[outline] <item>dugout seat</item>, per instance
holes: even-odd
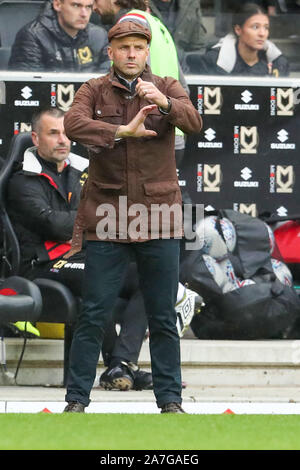
[[[6,1],[0,2],[0,43],[2,47],[11,47],[14,42],[16,34],[23,26],[32,20],[37,17],[44,3],[43,1],[21,1],[16,0],[12,1]]]
[[[1,269],[1,279],[4,280],[10,276],[18,276],[20,273],[20,259],[21,259],[19,242],[7,212],[6,203],[6,194],[8,181],[12,173],[16,163],[22,160],[25,149],[33,145],[30,133],[20,133],[12,138],[8,154],[0,170],[0,222],[2,226],[3,236],[3,249]],[[81,300],[73,295],[68,287],[54,280],[38,278],[33,281],[36,286],[40,289],[43,305],[38,320],[40,322],[61,323],[65,323],[64,346],[64,366],[63,385],[65,385],[68,371],[70,349],[74,330],[78,316]]]
[[[7,70],[8,66],[8,64],[11,52],[11,48],[9,47],[0,47],[0,70]]]
[[[3,332],[9,323],[21,322],[36,322],[40,317],[42,309],[42,299],[39,287],[32,282],[19,276],[10,276],[1,283],[0,290],[0,319],[1,361],[2,375],[4,385],[7,383],[11,385],[15,385],[19,368],[20,367],[26,343],[27,335],[24,333],[24,344],[15,373],[7,372],[6,367],[6,347],[4,339],[4,332]]]
[[[42,310],[42,298],[39,287],[34,283],[20,276],[10,276],[1,283],[0,290],[0,326],[10,322],[13,323],[19,321],[25,321],[36,322],[40,317]]]

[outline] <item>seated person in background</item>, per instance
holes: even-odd
[[[255,3],[247,3],[240,8],[233,16],[232,27],[233,25],[233,33],[228,34],[215,45],[203,56],[199,57],[198,64],[198,74],[222,75],[226,74],[244,76],[272,76],[276,77],[289,75],[289,65],[287,60],[275,44],[268,40],[269,32],[269,18],[265,11]]]
[[[105,28],[89,23],[93,5],[93,0],[54,0],[46,3],[42,13],[35,19],[26,25],[17,33],[9,61],[8,68],[12,70],[32,71],[79,72],[89,72],[106,73],[110,66],[107,54],[107,34]]]
[[[268,15],[273,16],[277,15],[277,10],[276,5],[277,1],[275,0],[222,0],[217,10],[215,25],[215,33],[217,37],[221,37],[226,35],[232,23],[232,14],[237,8],[241,8],[245,3],[249,3],[249,1],[256,4],[265,9]]]
[[[153,15],[158,17],[165,25],[172,35],[177,48],[179,59],[184,68],[185,52],[198,51],[203,53],[206,41],[206,29],[203,24],[200,0],[149,0],[148,3],[149,10]]]
[[[85,253],[84,249],[66,259],[62,257],[69,252],[74,223],[79,202],[82,185],[87,175],[88,160],[70,152],[70,142],[65,133],[63,121],[64,113],[56,108],[50,108],[41,111],[32,118],[32,138],[35,146],[25,151],[22,163],[10,179],[8,189],[8,211],[20,244],[21,254],[21,275],[32,280],[39,277],[53,279],[67,286],[79,298],[82,292]],[[104,375],[105,387],[110,388],[126,389],[133,388],[142,389],[152,387],[152,375],[138,368],[137,363],[147,327],[146,315],[139,299],[136,265],[132,262],[113,314],[118,316],[118,322],[121,326],[119,346],[115,348],[115,338],[111,338],[111,326],[102,351],[103,359],[106,366],[115,369],[112,373]]]

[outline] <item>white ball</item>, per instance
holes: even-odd
[[[233,252],[236,245],[237,239],[236,231],[234,226],[230,220],[224,217],[220,221],[221,228],[224,236],[227,247],[230,252]]]
[[[256,282],[251,279],[238,279],[238,283],[240,288],[243,287],[255,284],[255,283]]]
[[[225,294],[229,292],[231,292],[235,290],[236,290],[237,287],[236,287],[229,282],[226,282],[222,288],[222,292]]]
[[[216,259],[219,259],[223,257],[227,254],[227,248],[225,243],[218,231],[216,227],[216,220],[217,220],[215,216],[210,216],[203,219],[197,224],[196,229],[196,233],[199,239],[202,249],[203,253],[207,254],[211,256]]]
[[[219,262],[219,264],[227,283],[229,283],[236,289],[239,287],[238,282],[238,280],[234,271],[231,261],[227,258]]]
[[[272,267],[275,274],[281,283],[283,284],[291,287],[293,284],[293,278],[291,272],[285,263],[273,258],[271,258]]]
[[[265,223],[268,232],[270,245],[270,254],[272,254],[274,250],[275,246],[275,237],[273,232],[269,225]]]
[[[225,278],[223,274],[222,270],[219,265],[215,259],[208,255],[203,255],[203,258],[208,269],[212,275],[216,283],[221,287],[222,287],[225,281]]]

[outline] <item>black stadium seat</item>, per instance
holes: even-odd
[[[10,322],[13,323],[19,321],[26,321],[35,322],[39,320],[42,310],[42,299],[39,287],[34,283],[19,276],[10,276],[1,284],[0,291],[0,326]]]
[[[11,47],[14,42],[16,34],[23,26],[38,16],[39,13],[44,2],[42,1],[6,1],[0,2],[0,43],[1,47]]]
[[[22,360],[27,338],[26,333],[24,336],[24,342],[23,349],[21,353],[15,373],[8,372],[6,368],[6,348],[4,340],[4,331],[8,323],[14,323],[19,321],[26,322],[36,322],[40,317],[42,310],[42,298],[40,290],[38,286],[32,282],[19,276],[10,276],[1,283],[0,292],[0,322],[1,360],[1,384],[8,385],[15,385],[19,368]]]
[[[9,58],[10,58],[11,51],[11,47],[0,47],[0,70],[7,70]]]

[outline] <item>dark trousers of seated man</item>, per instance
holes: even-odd
[[[77,401],[88,407],[90,400],[90,393],[95,379],[96,369],[110,311],[122,287],[132,253],[135,255],[139,277],[139,285],[143,295],[149,328],[150,347],[153,387],[158,407],[170,402],[181,403],[180,343],[176,325],[176,317],[175,306],[177,295],[179,268],[179,240],[173,239],[153,240],[142,243],[122,243],[103,241],[87,241],[85,272],[81,317],[73,338],[70,356],[70,363],[66,397],[67,402]]]
[[[106,367],[113,367],[122,361],[131,362],[137,364],[142,345],[148,325],[145,311],[143,298],[139,288],[136,262],[131,262],[126,273],[123,284],[118,297],[115,301],[111,299],[110,309],[112,313],[109,317],[102,347],[102,359]],[[50,262],[37,265],[29,272],[28,276],[32,279],[40,277],[54,280],[59,282],[68,287],[76,297],[82,297],[84,269],[86,252],[83,249],[66,260],[62,258]],[[116,335],[116,324],[121,325],[120,333]]]

